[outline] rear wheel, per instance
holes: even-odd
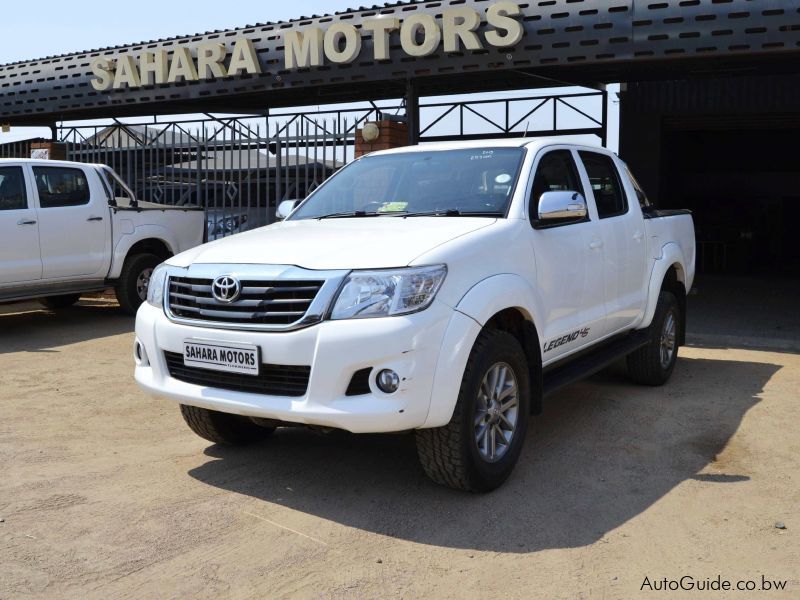
[[[504,331],[486,330],[481,333],[474,346],[464,373],[458,399],[451,421],[445,427],[417,430],[416,440],[419,459],[427,475],[437,483],[462,490],[484,492],[497,488],[509,477],[519,457],[526,433],[530,410],[530,388],[527,361],[523,350],[516,338]]]
[[[185,421],[192,431],[199,436],[214,443],[228,445],[244,445],[264,438],[270,435],[276,430],[272,427],[263,427],[258,425],[249,418],[187,405],[181,405],[180,410]]]
[[[627,357],[627,369],[632,380],[643,385],[660,386],[666,383],[672,374],[677,360],[678,350],[678,340],[682,316],[678,301],[673,293],[666,291],[660,293],[654,318],[649,330],[650,340],[647,344]]]
[[[80,294],[71,294],[67,295],[50,296],[41,300],[44,306],[52,310],[57,310],[71,307],[79,301],[81,296]]]
[[[141,304],[146,300],[151,276],[156,266],[163,261],[155,254],[137,254],[126,258],[120,277],[115,287],[116,297],[123,311],[131,315],[135,314]]]

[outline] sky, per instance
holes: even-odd
[[[324,14],[373,3],[356,0],[294,0],[290,2],[257,0],[236,0],[225,2],[202,0],[137,0],[130,2],[110,3],[106,0],[82,0],[78,3],[61,0],[36,0],[34,12],[27,2],[4,2],[0,24],[0,64],[106,47],[222,29],[241,27],[259,22],[278,21]],[[38,135],[49,136],[48,129],[13,128],[9,134],[0,133],[0,143]],[[616,104],[611,103],[609,147],[616,148]],[[491,94],[486,97],[533,95],[527,92],[509,94]]]

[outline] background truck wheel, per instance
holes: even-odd
[[[71,294],[67,295],[50,296],[41,300],[44,306],[52,310],[57,310],[71,307],[79,301],[81,296],[80,294]]]
[[[247,417],[214,411],[186,405],[181,405],[180,410],[185,421],[192,431],[199,436],[214,443],[228,445],[244,445],[265,438],[274,432],[275,428],[259,426]]]
[[[134,315],[142,303],[146,300],[150,277],[155,267],[163,261],[155,254],[138,254],[126,258],[120,277],[115,287],[115,293],[122,310],[128,314]]]
[[[682,315],[678,301],[673,293],[661,290],[653,321],[650,327],[650,340],[647,345],[634,352],[627,357],[627,368],[630,378],[637,383],[652,386],[660,386],[667,382],[673,371],[677,360],[678,350],[678,338],[681,326]]]
[[[530,411],[530,387],[526,357],[518,341],[509,333],[493,330],[484,330],[479,336],[471,352],[463,378],[457,403],[451,420],[445,427],[417,430],[416,443],[420,461],[426,473],[433,481],[453,488],[477,492],[487,492],[500,486],[511,473],[520,455],[527,429]]]

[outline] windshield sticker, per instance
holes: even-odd
[[[408,202],[386,202],[376,211],[379,213],[383,213],[402,212],[406,211],[408,206]]]
[[[494,158],[494,150],[484,150],[479,154],[471,155],[469,161],[477,161],[490,159]]]

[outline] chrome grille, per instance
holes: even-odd
[[[240,296],[235,302],[223,303],[214,298],[212,294],[213,279],[170,276],[167,299],[169,312],[176,318],[232,324],[248,324],[268,326],[288,326],[300,321],[307,312],[323,285],[325,281],[301,280],[241,280],[242,291]]]

